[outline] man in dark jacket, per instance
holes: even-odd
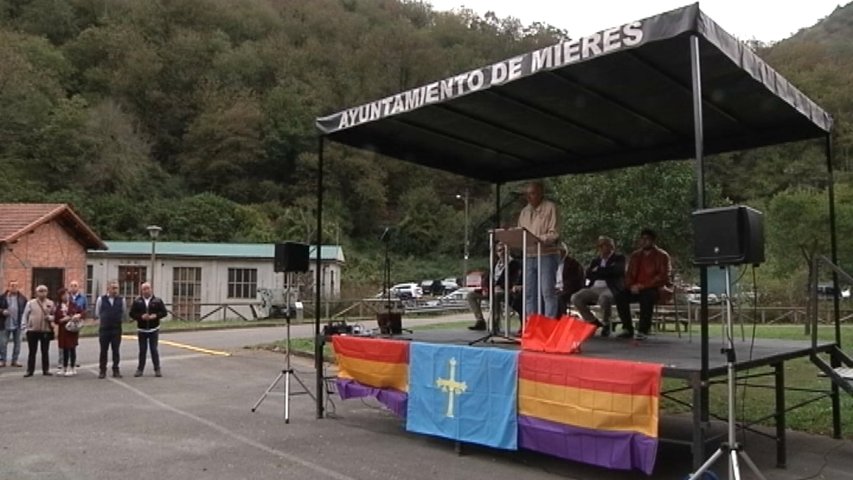
[[[134,377],[139,377],[143,375],[146,359],[147,351],[149,347],[156,377],[162,377],[158,348],[158,343],[160,324],[160,320],[165,317],[168,313],[163,300],[153,295],[151,284],[145,282],[140,287],[141,295],[134,300],[130,309],[130,318],[137,322],[137,332],[139,348],[139,361]]]
[[[100,346],[99,367],[99,378],[103,379],[106,375],[107,355],[108,350],[112,349],[112,365],[113,377],[122,378],[119,367],[120,357],[120,347],[122,331],[122,323],[126,314],[124,298],[118,295],[119,287],[117,281],[111,281],[108,285],[108,293],[98,298],[95,310],[95,316],[99,323],[99,342]]]
[[[556,288],[558,296],[558,319],[563,317],[566,314],[570,300],[573,295],[584,287],[584,270],[581,264],[569,254],[568,247],[565,243],[561,243],[560,254],[561,258],[557,272]]]
[[[591,261],[586,271],[587,286],[574,294],[571,298],[571,302],[585,321],[602,326],[601,336],[610,336],[611,326],[611,312],[614,300],[624,288],[625,266],[625,256],[615,252],[615,243],[611,237],[602,236],[597,239],[596,245],[599,255]],[[600,307],[602,314],[601,321],[591,312],[590,307],[594,303]]]
[[[0,297],[0,367],[5,367],[7,360],[7,346],[10,339],[13,344],[13,351],[11,357],[11,367],[21,367],[22,365],[18,362],[21,348],[22,320],[24,310],[28,300],[19,290],[18,281],[12,280],[8,283],[8,288]]]
[[[504,268],[504,245],[498,244],[496,250],[496,262],[494,266],[494,282],[488,282],[488,272],[484,273],[481,283],[481,289],[473,290],[467,295],[467,300],[475,316],[475,324],[467,328],[471,330],[487,330],[487,324],[482,313],[481,303],[484,299],[488,299],[492,289],[495,293],[495,315],[492,315],[494,321],[498,321],[505,301],[504,292],[506,285],[506,275],[509,274],[510,298],[510,307],[517,311],[520,310],[520,299],[521,269],[520,262],[509,256],[508,268]]]

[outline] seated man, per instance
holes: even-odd
[[[517,291],[521,281],[521,272],[520,263],[509,256],[509,268],[504,268],[504,245],[498,244],[496,248],[496,259],[494,267],[494,282],[488,282],[488,272],[484,273],[480,289],[473,290],[467,294],[467,300],[476,320],[474,325],[467,327],[471,330],[487,330],[487,324],[483,316],[481,304],[484,299],[488,299],[492,286],[495,293],[495,311],[492,319],[498,319],[504,302],[505,276],[508,270],[511,291],[510,296],[510,306],[515,310],[518,302],[513,293]]]
[[[555,287],[558,295],[558,319],[565,315],[572,295],[584,287],[584,273],[583,268],[578,261],[568,254],[568,248],[566,244],[562,243],[560,249],[560,255],[561,259],[558,265],[556,283]]]
[[[615,252],[615,242],[611,237],[599,236],[596,245],[599,255],[592,260],[586,272],[587,287],[580,290],[571,297],[571,303],[577,309],[584,320],[602,326],[601,335],[605,337],[609,336],[611,328],[611,312],[615,297],[624,289],[625,269],[625,256]],[[601,321],[592,313],[589,306],[596,303],[601,308],[602,316]]]
[[[671,263],[669,253],[656,246],[656,233],[650,229],[643,229],[639,240],[640,248],[632,253],[629,259],[625,281],[625,289],[617,294],[615,298],[617,309],[622,325],[623,331],[618,337],[623,338],[629,338],[633,337],[638,340],[644,340],[649,333],[655,303],[659,300],[661,294],[660,290],[665,289],[669,283],[671,272]],[[638,301],[640,308],[638,331],[635,337],[631,314],[630,303]]]

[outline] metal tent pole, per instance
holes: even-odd
[[[834,190],[834,171],[832,161],[832,135],[830,131],[826,136],[825,149],[828,177],[828,195],[831,249],[832,264],[838,265],[836,226],[835,195]],[[840,389],[836,382],[831,382],[831,399],[833,418],[833,437],[840,439],[842,435],[841,418]],[[835,342],[841,349],[840,306],[840,294],[839,281],[837,272],[833,269],[833,286],[835,294],[833,298],[834,323],[835,331]],[[836,368],[842,365],[834,354],[831,358],[831,367]]]
[[[320,335],[320,329],[321,315],[320,311],[321,293],[321,274],[322,220],[323,200],[324,136],[319,136],[318,141],[317,191],[317,215],[315,253],[315,344],[316,394],[316,415],[319,420],[324,417],[324,386],[323,359],[324,342]]]
[[[697,184],[697,203],[698,209],[705,209],[704,152],[704,129],[703,116],[700,51],[699,39],[697,35],[690,35],[690,54],[691,66],[695,153]],[[709,367],[708,297],[708,274],[706,266],[700,266],[700,332],[701,360],[699,394],[695,397],[700,405],[694,405],[694,409],[699,409],[699,419],[703,422],[708,422],[709,391],[708,387]],[[694,467],[698,461],[704,454],[704,432],[694,426],[693,455]]]

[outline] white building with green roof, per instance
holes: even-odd
[[[286,274],[273,272],[275,244],[202,243],[182,242],[155,242],[153,284],[155,295],[163,298],[173,316],[186,320],[233,318],[239,314],[250,319],[254,316],[260,301],[257,293],[260,288],[278,289],[284,287]],[[106,241],[107,250],[88,250],[86,293],[91,296],[103,295],[109,280],[118,280],[122,295],[128,298],[137,297],[140,283],[151,280],[152,241]],[[320,248],[323,299],[339,299],[341,273],[345,260],[342,248],[337,245],[324,245]],[[316,246],[311,246],[309,252],[309,273],[293,275],[300,286],[303,299],[313,300],[316,265]]]

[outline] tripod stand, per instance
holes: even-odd
[[[307,395],[316,401],[316,398],[307,387],[305,383],[301,380],[293,369],[291,363],[291,302],[292,294],[291,289],[293,284],[291,272],[286,272],[286,290],[285,299],[286,307],[285,311],[286,327],[286,339],[285,368],[281,370],[274,380],[253,406],[251,410],[254,413],[263,401],[270,395],[281,394],[280,392],[273,392],[279,382],[284,379],[283,391],[284,401],[284,419],[286,424],[289,424],[290,416],[290,397],[293,395]],[[294,392],[291,389],[291,377],[302,387],[302,391]]]
[[[733,336],[733,329],[729,267],[725,266],[726,295],[726,337],[728,342],[727,347],[722,349],[722,353],[726,355],[727,369],[728,421],[727,420],[728,437],[708,460],[695,472],[689,476],[687,480],[700,480],[704,478],[714,478],[709,470],[714,463],[725,455],[728,456],[729,480],[741,480],[739,458],[743,460],[756,477],[762,480],[766,480],[750,457],[743,449],[742,445],[737,442],[736,435],[735,396],[736,382],[735,368],[736,358]]]

